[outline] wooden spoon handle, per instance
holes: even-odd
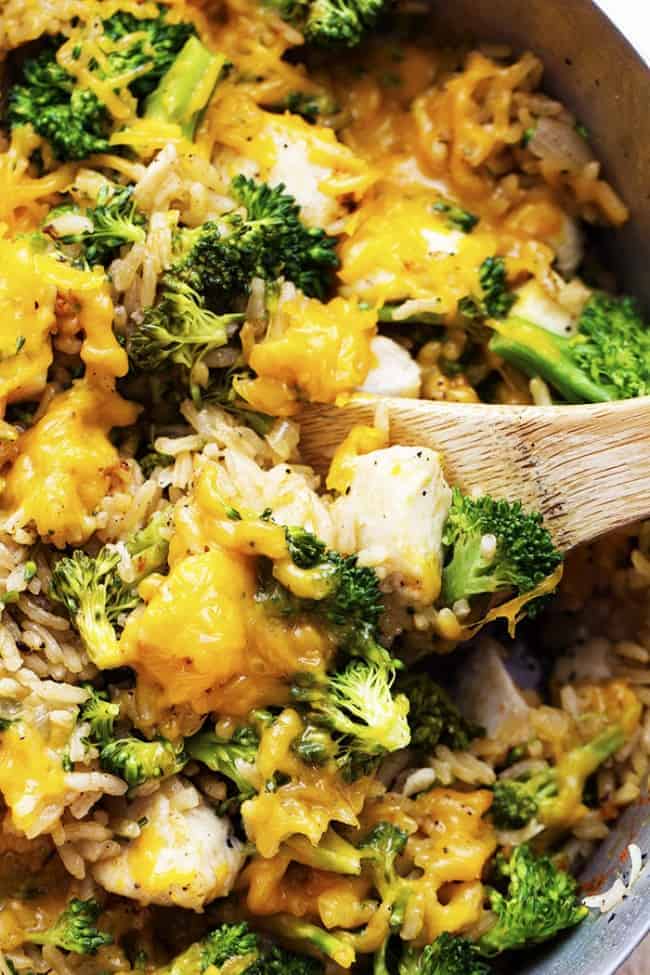
[[[343,408],[307,406],[301,414],[301,449],[305,461],[324,473],[335,449],[353,425],[372,422],[379,402],[389,411],[391,443],[432,446],[442,452],[448,479],[465,490],[477,489],[496,497],[521,500],[527,510],[540,510],[559,547],[565,550],[612,529],[650,515],[650,397],[614,403],[581,406],[545,407],[439,403],[423,400],[358,398]]]

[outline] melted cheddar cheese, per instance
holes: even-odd
[[[60,753],[53,749],[36,727],[21,721],[11,725],[0,736],[0,790],[9,808],[13,827],[31,838],[52,829],[62,813],[66,788]]]
[[[0,495],[0,517],[10,519],[14,525],[28,525],[33,522],[40,536],[58,547],[84,543],[97,527],[96,510],[109,491],[112,473],[121,463],[119,453],[107,437],[112,428],[132,425],[137,417],[140,408],[122,399],[115,391],[93,386],[84,380],[77,382],[68,390],[55,396],[45,413],[37,423],[20,436],[17,446],[18,455],[6,475],[4,489]]]
[[[334,651],[333,637],[303,617],[287,618],[274,614],[256,599],[258,556],[274,559],[274,575],[304,599],[322,596],[323,581],[308,570],[293,571],[282,526],[255,518],[231,521],[216,487],[217,473],[214,464],[206,463],[199,478],[191,505],[177,507],[169,557],[171,571],[168,577],[149,577],[139,588],[147,606],[128,620],[119,646],[124,661],[137,669],[139,693],[163,706],[187,704],[201,715],[211,711],[245,716],[255,707],[286,703],[289,693],[288,679],[297,672],[320,670]]]
[[[358,818],[368,794],[379,787],[372,779],[362,778],[350,783],[344,783],[335,771],[310,767],[301,762],[292,752],[291,745],[303,728],[302,720],[293,709],[286,709],[274,723],[263,732],[257,760],[258,771],[264,780],[269,780],[278,772],[290,777],[290,781],[271,792],[263,792],[243,804],[241,811],[247,835],[255,844],[259,855],[265,859],[277,855],[283,841],[296,834],[304,835],[315,846],[333,821],[352,827],[358,826]]]
[[[0,407],[12,402],[37,397],[45,387],[48,369],[53,359],[50,335],[56,324],[55,311],[56,287],[39,273],[38,263],[27,242],[15,245],[4,239],[0,239],[0,316],[3,323],[0,353]]]
[[[281,304],[276,321],[265,339],[252,347],[247,360],[259,378],[239,380],[237,391],[256,409],[288,417],[298,410],[301,399],[325,403],[337,402],[363,382],[372,364],[371,340],[376,330],[377,312],[362,308],[354,301],[336,298],[326,304],[301,296]]]
[[[433,209],[439,194],[398,190],[384,190],[367,195],[359,209],[349,220],[349,236],[340,249],[342,265],[339,273],[343,286],[343,293],[356,296],[377,305],[406,298],[435,298],[435,312],[445,315],[455,311],[459,299],[466,295],[480,293],[478,274],[481,263],[497,251],[497,236],[492,232],[478,228],[468,234],[449,227],[443,216]]]
[[[11,241],[0,237],[0,313],[3,323],[3,334],[0,347],[0,411],[8,403],[37,397],[45,387],[48,369],[53,359],[50,333],[69,331],[68,337],[74,337],[80,330],[85,334],[80,353],[89,375],[98,381],[109,381],[126,373],[128,364],[125,351],[119,345],[112,331],[113,309],[107,280],[101,271],[89,272],[74,269],[46,255],[35,253],[27,241]],[[62,297],[77,310],[66,327],[57,320],[57,300]]]

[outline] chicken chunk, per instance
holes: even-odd
[[[498,643],[490,638],[483,637],[467,658],[460,674],[455,699],[461,702],[464,716],[484,727],[488,736],[495,736],[503,724],[520,722],[525,730],[529,708],[523,695],[511,677],[504,663],[502,649]]]
[[[430,605],[439,595],[442,554],[442,533],[451,500],[451,491],[444,478],[438,453],[423,447],[392,446],[350,459],[351,477],[348,491],[335,502],[332,508],[337,550],[347,554],[358,552],[358,564],[374,567],[387,591],[394,591],[406,602],[423,606]]]
[[[378,335],[371,340],[371,351],[374,363],[359,391],[378,395],[400,397],[420,397],[421,370],[419,365],[401,345],[389,338]]]
[[[216,815],[192,785],[177,776],[166,781],[157,792],[150,796],[137,799],[130,806],[128,814],[133,821],[147,820],[138,837],[127,844],[118,855],[99,862],[93,868],[94,879],[110,892],[135,900],[144,905],[176,906],[201,912],[205,904],[230,892],[244,859],[241,842],[233,836],[229,819]]]

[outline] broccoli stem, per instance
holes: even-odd
[[[287,840],[284,845],[291,853],[292,858],[297,862],[316,869],[325,870],[335,873],[346,875],[358,876],[361,872],[362,857],[358,849],[338,835],[331,827],[316,847],[305,836],[297,835]]]
[[[269,919],[269,926],[273,932],[292,941],[313,947],[324,955],[330,958],[343,968],[349,968],[355,961],[355,950],[348,941],[329,932],[318,926],[288,914],[278,914]]]
[[[147,99],[144,114],[145,119],[179,125],[182,133],[187,139],[192,140],[199,120],[212,95],[216,85],[228,67],[228,61],[224,55],[211,52],[193,35],[187,41],[157,87]]]
[[[556,335],[541,327],[526,320],[514,316],[504,320],[491,322],[491,326],[496,332],[489,344],[490,351],[505,359],[528,375],[538,375],[558,390],[569,403],[593,402],[607,402],[616,398],[611,390],[591,380],[580,367],[571,361],[568,351],[575,340]]]

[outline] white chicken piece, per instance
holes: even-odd
[[[557,268],[564,277],[568,278],[573,275],[582,261],[584,250],[583,234],[577,221],[567,215],[563,215],[562,227],[553,237],[547,239],[548,244],[552,247],[555,252]]]
[[[167,780],[155,794],[134,800],[127,814],[134,821],[146,820],[138,837],[128,843],[118,855],[96,863],[93,868],[94,879],[108,891],[135,900],[144,905],[176,906],[201,912],[205,904],[230,892],[244,860],[241,842],[232,834],[230,821],[225,817],[218,817],[192,785],[182,778],[174,777]]]
[[[378,335],[371,340],[370,346],[374,363],[358,391],[372,394],[396,397],[419,397],[421,384],[421,368],[404,347],[387,337]]]
[[[502,658],[501,648],[497,642],[484,636],[467,658],[460,674],[455,698],[461,702],[464,716],[482,726],[488,736],[494,736],[504,723],[515,721],[522,725],[525,734],[529,709],[525,699],[508,672]]]
[[[346,554],[357,553],[359,565],[375,568],[385,590],[395,592],[403,601],[422,606],[431,605],[439,595],[442,558],[442,534],[451,501],[451,491],[444,477],[439,456],[436,452],[424,447],[393,446],[350,459],[351,478],[348,489],[332,506],[336,549]]]

